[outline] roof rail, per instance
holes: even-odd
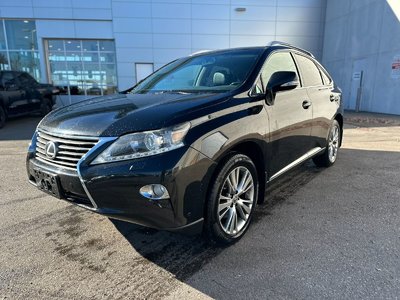
[[[314,58],[315,58],[313,54],[310,52],[301,48],[297,47],[285,42],[277,41],[272,41],[266,46],[279,46],[277,45],[286,46],[292,48],[307,54]]]

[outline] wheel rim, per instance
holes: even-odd
[[[224,232],[230,235],[237,235],[246,225],[248,223],[254,201],[254,190],[255,190],[253,177],[250,171],[245,167],[241,166],[232,170],[226,178],[223,185],[219,196],[218,207],[218,213],[219,223]]]
[[[329,153],[329,158],[330,162],[334,162],[336,159],[339,146],[339,137],[340,133],[339,128],[338,126],[334,126],[331,131],[329,139],[328,149]]]

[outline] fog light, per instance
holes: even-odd
[[[145,197],[149,199],[156,200],[164,199],[168,199],[170,197],[168,192],[166,188],[163,185],[159,184],[150,184],[152,185],[147,185],[142,187],[140,190],[140,194]]]

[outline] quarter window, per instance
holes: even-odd
[[[321,75],[323,79],[323,81],[325,85],[329,85],[332,81],[330,77],[329,77],[325,71],[320,68],[319,68]]]
[[[321,75],[319,70],[313,61],[301,55],[299,55],[295,54],[296,60],[298,62],[302,77],[303,85],[303,86],[307,87],[308,86],[318,86],[323,85]]]

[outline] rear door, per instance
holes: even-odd
[[[270,169],[271,175],[274,175],[309,151],[311,146],[310,142],[310,138],[312,122],[312,110],[308,108],[303,107],[303,103],[308,100],[307,90],[300,86],[295,89],[287,91],[282,91],[277,93],[275,99],[274,104],[266,107],[270,120],[270,141],[269,145],[270,161]],[[261,72],[261,86],[266,86],[272,74],[278,71],[292,71],[298,73],[298,71],[290,51],[278,51],[271,54],[268,58]]]
[[[334,88],[332,80],[322,67],[311,59],[305,56],[296,53],[295,58],[300,70],[301,75],[303,79],[303,85],[307,88],[307,92],[312,103],[313,117],[313,122],[311,135],[313,147],[325,147],[331,123],[337,109],[337,104],[334,100],[335,98],[332,94]]]

